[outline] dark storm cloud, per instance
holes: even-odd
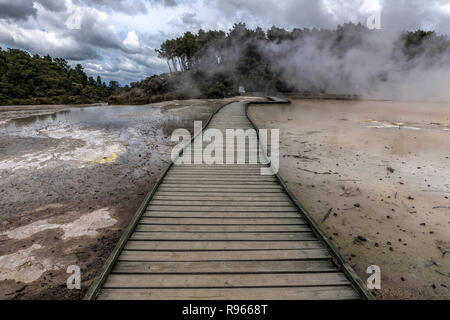
[[[181,14],[179,25],[182,28],[190,30],[195,30],[199,29],[201,25],[201,21],[198,18],[196,13],[186,13],[182,15]]]
[[[67,10],[66,9],[65,1],[46,0],[0,0],[0,19],[24,20],[31,16],[35,16],[37,12],[36,8],[34,7],[34,3],[41,5],[48,10],[55,12],[59,12]]]
[[[151,4],[162,5],[162,6],[171,7],[177,6],[181,1],[179,0],[148,0]]]
[[[33,2],[28,0],[0,0],[0,19],[4,18],[8,19],[21,20],[27,19],[30,16],[35,15],[37,11],[33,6]]]
[[[61,0],[60,1],[50,0],[39,0],[34,2],[38,2],[45,8],[53,12],[59,12],[64,11],[66,10],[66,6],[65,1]]]
[[[99,8],[103,10],[115,12],[121,12],[129,15],[144,14],[148,13],[146,3],[150,4],[153,6],[174,7],[178,5],[182,0],[75,0],[74,3],[81,4],[94,7]]]
[[[275,25],[287,27],[290,26],[311,26],[332,27],[333,22],[330,16],[326,14],[323,5],[323,1],[296,0],[274,1],[266,1],[250,0],[246,1],[234,0],[230,0],[224,1],[220,0],[216,0],[211,2],[217,7],[218,11],[236,21],[239,20],[245,21],[250,24],[271,25]]]
[[[120,12],[125,13],[129,15],[144,14],[148,13],[147,9],[145,5],[146,0],[74,0],[75,4],[88,6],[98,8],[110,12]]]

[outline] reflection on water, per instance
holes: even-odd
[[[153,159],[158,157],[158,153],[167,153],[174,142],[170,141],[170,137],[173,131],[178,128],[186,128],[192,132],[194,120],[201,120],[208,117],[210,111],[202,113],[202,110],[196,107],[195,110],[188,105],[183,108],[170,109],[146,105],[148,106],[103,106],[82,108],[75,107],[49,114],[40,114],[18,119],[13,119],[0,126],[0,135],[6,136],[15,136],[29,138],[52,138],[56,139],[69,138],[81,140],[84,145],[82,148],[78,147],[78,153],[75,157],[72,152],[70,159],[88,159],[96,163],[105,163],[115,161],[129,162],[133,158],[151,154]],[[62,153],[59,153],[59,160]],[[121,153],[126,150],[125,154]]]
[[[195,117],[195,115],[189,112],[183,112],[179,114],[161,112],[161,108],[149,106],[123,106],[119,107],[109,106],[82,108],[76,107],[49,114],[44,114],[15,119],[9,121],[0,127],[0,132],[3,133],[23,136],[25,130],[25,135],[29,136],[33,131],[38,135],[40,131],[52,129],[71,128],[85,129],[120,130],[126,128],[135,128],[134,133],[142,135],[160,129],[163,136],[168,137],[176,128],[192,128],[194,120],[202,120]],[[126,136],[126,132],[121,132]]]
[[[60,114],[65,114],[70,113],[70,110],[62,110],[54,113],[46,114],[35,115],[27,117],[10,120],[10,124],[14,124],[17,126],[23,126],[32,124],[39,121],[44,121],[48,119],[52,120],[53,121],[57,119],[59,113]]]

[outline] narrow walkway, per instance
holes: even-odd
[[[298,209],[274,176],[261,176],[259,169],[262,165],[247,164],[237,165],[173,165],[163,179],[131,234],[117,254],[117,258],[109,261],[111,267],[104,270],[102,279],[95,282],[87,298],[110,299],[268,299],[356,299],[360,296],[344,273],[334,264],[330,253],[318,238]],[[245,103],[237,102],[223,107],[213,118],[208,127],[223,130],[227,128],[253,128],[245,113]]]

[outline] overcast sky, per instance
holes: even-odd
[[[122,84],[142,79],[153,74],[167,71],[167,64],[157,58],[154,51],[165,39],[177,36],[188,30],[196,32],[199,28],[228,30],[235,22],[245,22],[250,27],[260,26],[266,29],[273,25],[287,28],[302,27],[334,28],[339,24],[351,21],[364,23],[376,10],[381,10],[381,21],[383,30],[390,31],[424,29],[437,31],[442,34],[450,34],[450,0],[236,0],[34,0],[0,0],[0,44],[3,48],[8,47],[18,48],[43,55],[47,54],[68,59],[71,64],[82,63],[89,75],[100,74],[104,80],[117,80]]]

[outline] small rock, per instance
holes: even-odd
[[[358,235],[357,238],[358,241],[366,242],[367,240],[368,239],[360,235]]]

